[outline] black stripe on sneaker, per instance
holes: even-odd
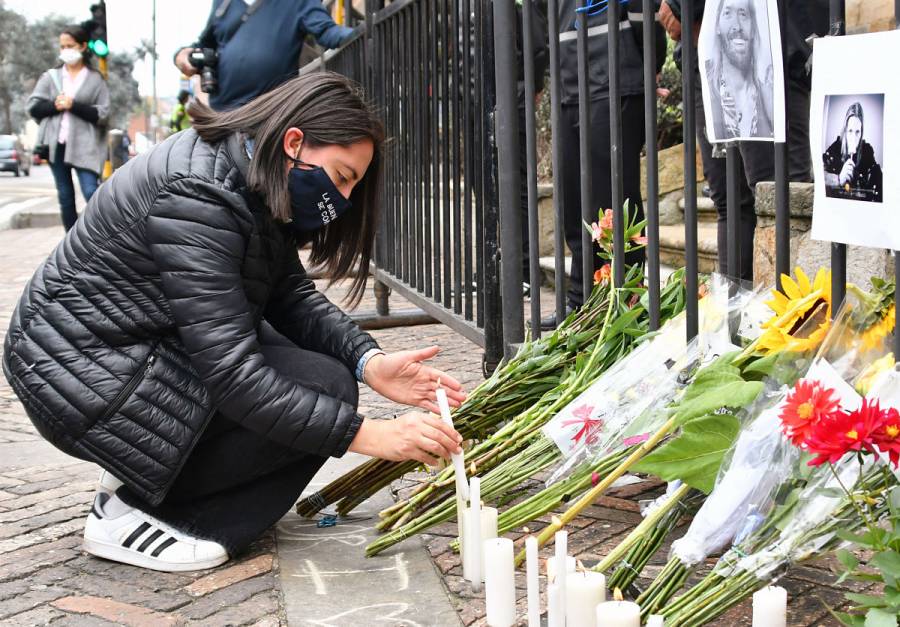
[[[93,503],[91,507],[90,513],[99,519],[103,519],[101,515],[95,507]]]
[[[137,549],[138,552],[143,552],[158,538],[163,535],[163,531],[160,529],[156,529],[148,538],[143,541],[141,545]]]
[[[129,548],[140,536],[148,530],[152,526],[147,522],[143,522],[140,526],[131,533],[122,544],[125,548]]]
[[[174,537],[169,537],[169,538],[160,543],[153,551],[151,554],[152,557],[158,557],[162,552],[173,544],[177,541]]]

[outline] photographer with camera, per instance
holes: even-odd
[[[208,94],[211,108],[222,111],[233,109],[274,88],[296,75],[301,51],[306,36],[311,33],[324,48],[337,48],[353,33],[352,29],[336,24],[318,0],[215,0],[205,29],[196,43],[177,52],[174,59],[175,64],[186,76],[201,75],[201,90]]]

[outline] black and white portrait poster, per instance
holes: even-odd
[[[816,39],[813,48],[813,68],[810,119],[810,139],[815,185],[812,237],[816,239],[870,247],[900,249],[900,210],[890,204],[900,200],[900,180],[895,165],[900,162],[896,144],[900,141],[900,83],[885,64],[860,63],[860,59],[900,59],[900,31]]]
[[[707,135],[710,142],[748,141],[785,141],[784,87],[780,29],[778,19],[777,0],[706,0],[698,45],[699,64],[706,120]]]

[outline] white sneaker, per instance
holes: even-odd
[[[106,470],[102,470],[98,482],[98,487],[97,489],[98,493],[104,493],[110,496],[114,494],[117,489],[123,485],[123,482],[118,479]]]
[[[230,559],[223,546],[215,542],[192,537],[123,502],[116,495],[101,493],[96,496],[85,526],[83,546],[85,551],[98,557],[149,569],[168,572],[202,570],[217,566]]]

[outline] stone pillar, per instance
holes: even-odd
[[[831,246],[829,242],[812,240],[810,236],[813,204],[813,183],[790,183],[790,196],[791,216],[790,220],[791,240],[790,262],[792,273],[797,264],[812,278],[820,267],[830,268],[831,256]],[[769,286],[775,285],[775,186],[771,181],[757,184],[755,205],[757,217],[754,246],[754,284]],[[865,288],[869,285],[869,277],[876,276],[884,278],[893,277],[893,259],[887,250],[850,246],[848,250],[848,281]]]

